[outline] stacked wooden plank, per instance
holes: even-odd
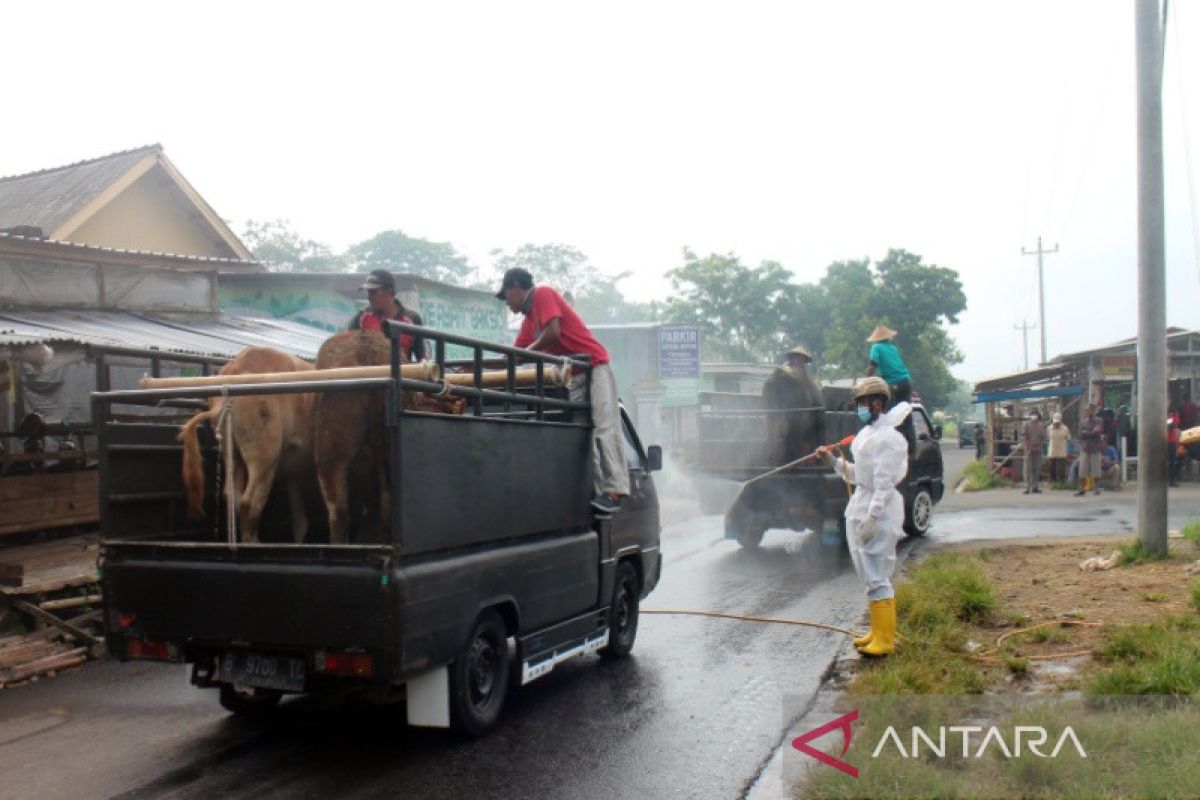
[[[0,551],[0,609],[7,623],[0,638],[0,687],[16,684],[80,665],[89,658],[102,656],[104,651],[100,630],[102,613],[97,574],[98,536],[93,534],[49,541]]]

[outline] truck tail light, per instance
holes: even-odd
[[[366,653],[355,653],[332,651],[320,651],[315,654],[314,663],[316,671],[330,674],[368,678],[372,677],[374,672],[373,657]]]
[[[126,656],[131,659],[167,661],[177,660],[178,652],[175,646],[165,642],[158,642],[134,637],[126,638]]]

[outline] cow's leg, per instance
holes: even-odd
[[[301,544],[305,542],[308,530],[308,521],[306,511],[305,486],[306,482],[301,475],[293,475],[288,478],[287,485],[291,515],[293,539],[296,544]]]
[[[349,527],[347,485],[348,462],[344,459],[319,461],[318,478],[320,490],[328,512],[330,544],[349,544]]]
[[[282,435],[279,421],[266,402],[257,399],[252,403],[244,404],[240,424],[235,425],[240,448],[246,469],[246,489],[239,495],[238,520],[243,532],[242,540],[248,542],[259,542],[259,526],[262,513],[269,498],[282,453]]]

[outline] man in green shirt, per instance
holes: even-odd
[[[893,340],[899,333],[880,323],[866,340],[871,346],[869,354],[868,376],[880,376],[891,388],[891,400],[889,408],[901,402],[910,402],[912,393],[911,376]],[[912,420],[910,415],[899,428],[908,442],[910,455],[915,451],[915,439]]]

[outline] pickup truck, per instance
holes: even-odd
[[[811,462],[746,485],[725,512],[725,538],[735,539],[744,548],[758,547],[766,531],[773,528],[814,531],[845,536],[844,512],[852,489],[830,468]],[[763,454],[774,450],[767,445],[767,415],[775,412],[757,407],[702,411],[698,416],[699,448],[698,472],[706,480],[718,479],[743,483],[781,465],[763,462]],[[899,488],[905,500],[905,531],[912,536],[923,536],[930,527],[934,507],[944,494],[943,463],[940,447],[940,429],[932,424],[923,407],[914,405],[912,416],[916,447],[910,454],[908,474]],[[837,441],[862,427],[855,413],[848,411],[824,411],[824,436],[827,442]]]
[[[286,492],[269,500],[257,544],[241,543],[228,533],[218,479],[209,480],[206,519],[199,525],[186,518],[176,423],[154,415],[130,415],[129,409],[215,396],[221,387],[104,392],[93,395],[101,471],[101,575],[109,650],[113,659],[189,662],[193,685],[218,688],[221,705],[235,714],[265,715],[287,694],[360,689],[369,700],[406,702],[408,723],[480,735],[496,725],[512,684],[523,684],[545,675],[566,658],[593,653],[620,659],[634,646],[640,601],[657,585],[661,570],[658,501],[651,472],[662,467],[659,447],[644,448],[622,411],[631,494],[613,517],[599,520],[591,513],[590,404],[570,402],[564,389],[544,385],[540,366],[535,387],[518,388],[511,367],[503,390],[404,378],[400,369],[399,336],[418,334],[435,345],[440,374],[457,363],[481,376],[485,356],[548,366],[560,358],[413,326],[387,323],[392,345],[391,377],[228,386],[229,395],[291,392],[386,391],[386,432],[390,447],[390,539],[330,546],[319,500],[308,515],[314,527],[305,543],[293,544],[288,533]],[[470,400],[462,416],[404,411],[403,392],[444,390]],[[470,348],[475,358],[447,364],[446,345]],[[208,477],[217,474],[217,450],[210,444],[205,453]],[[591,370],[586,360],[572,360],[575,370]]]

